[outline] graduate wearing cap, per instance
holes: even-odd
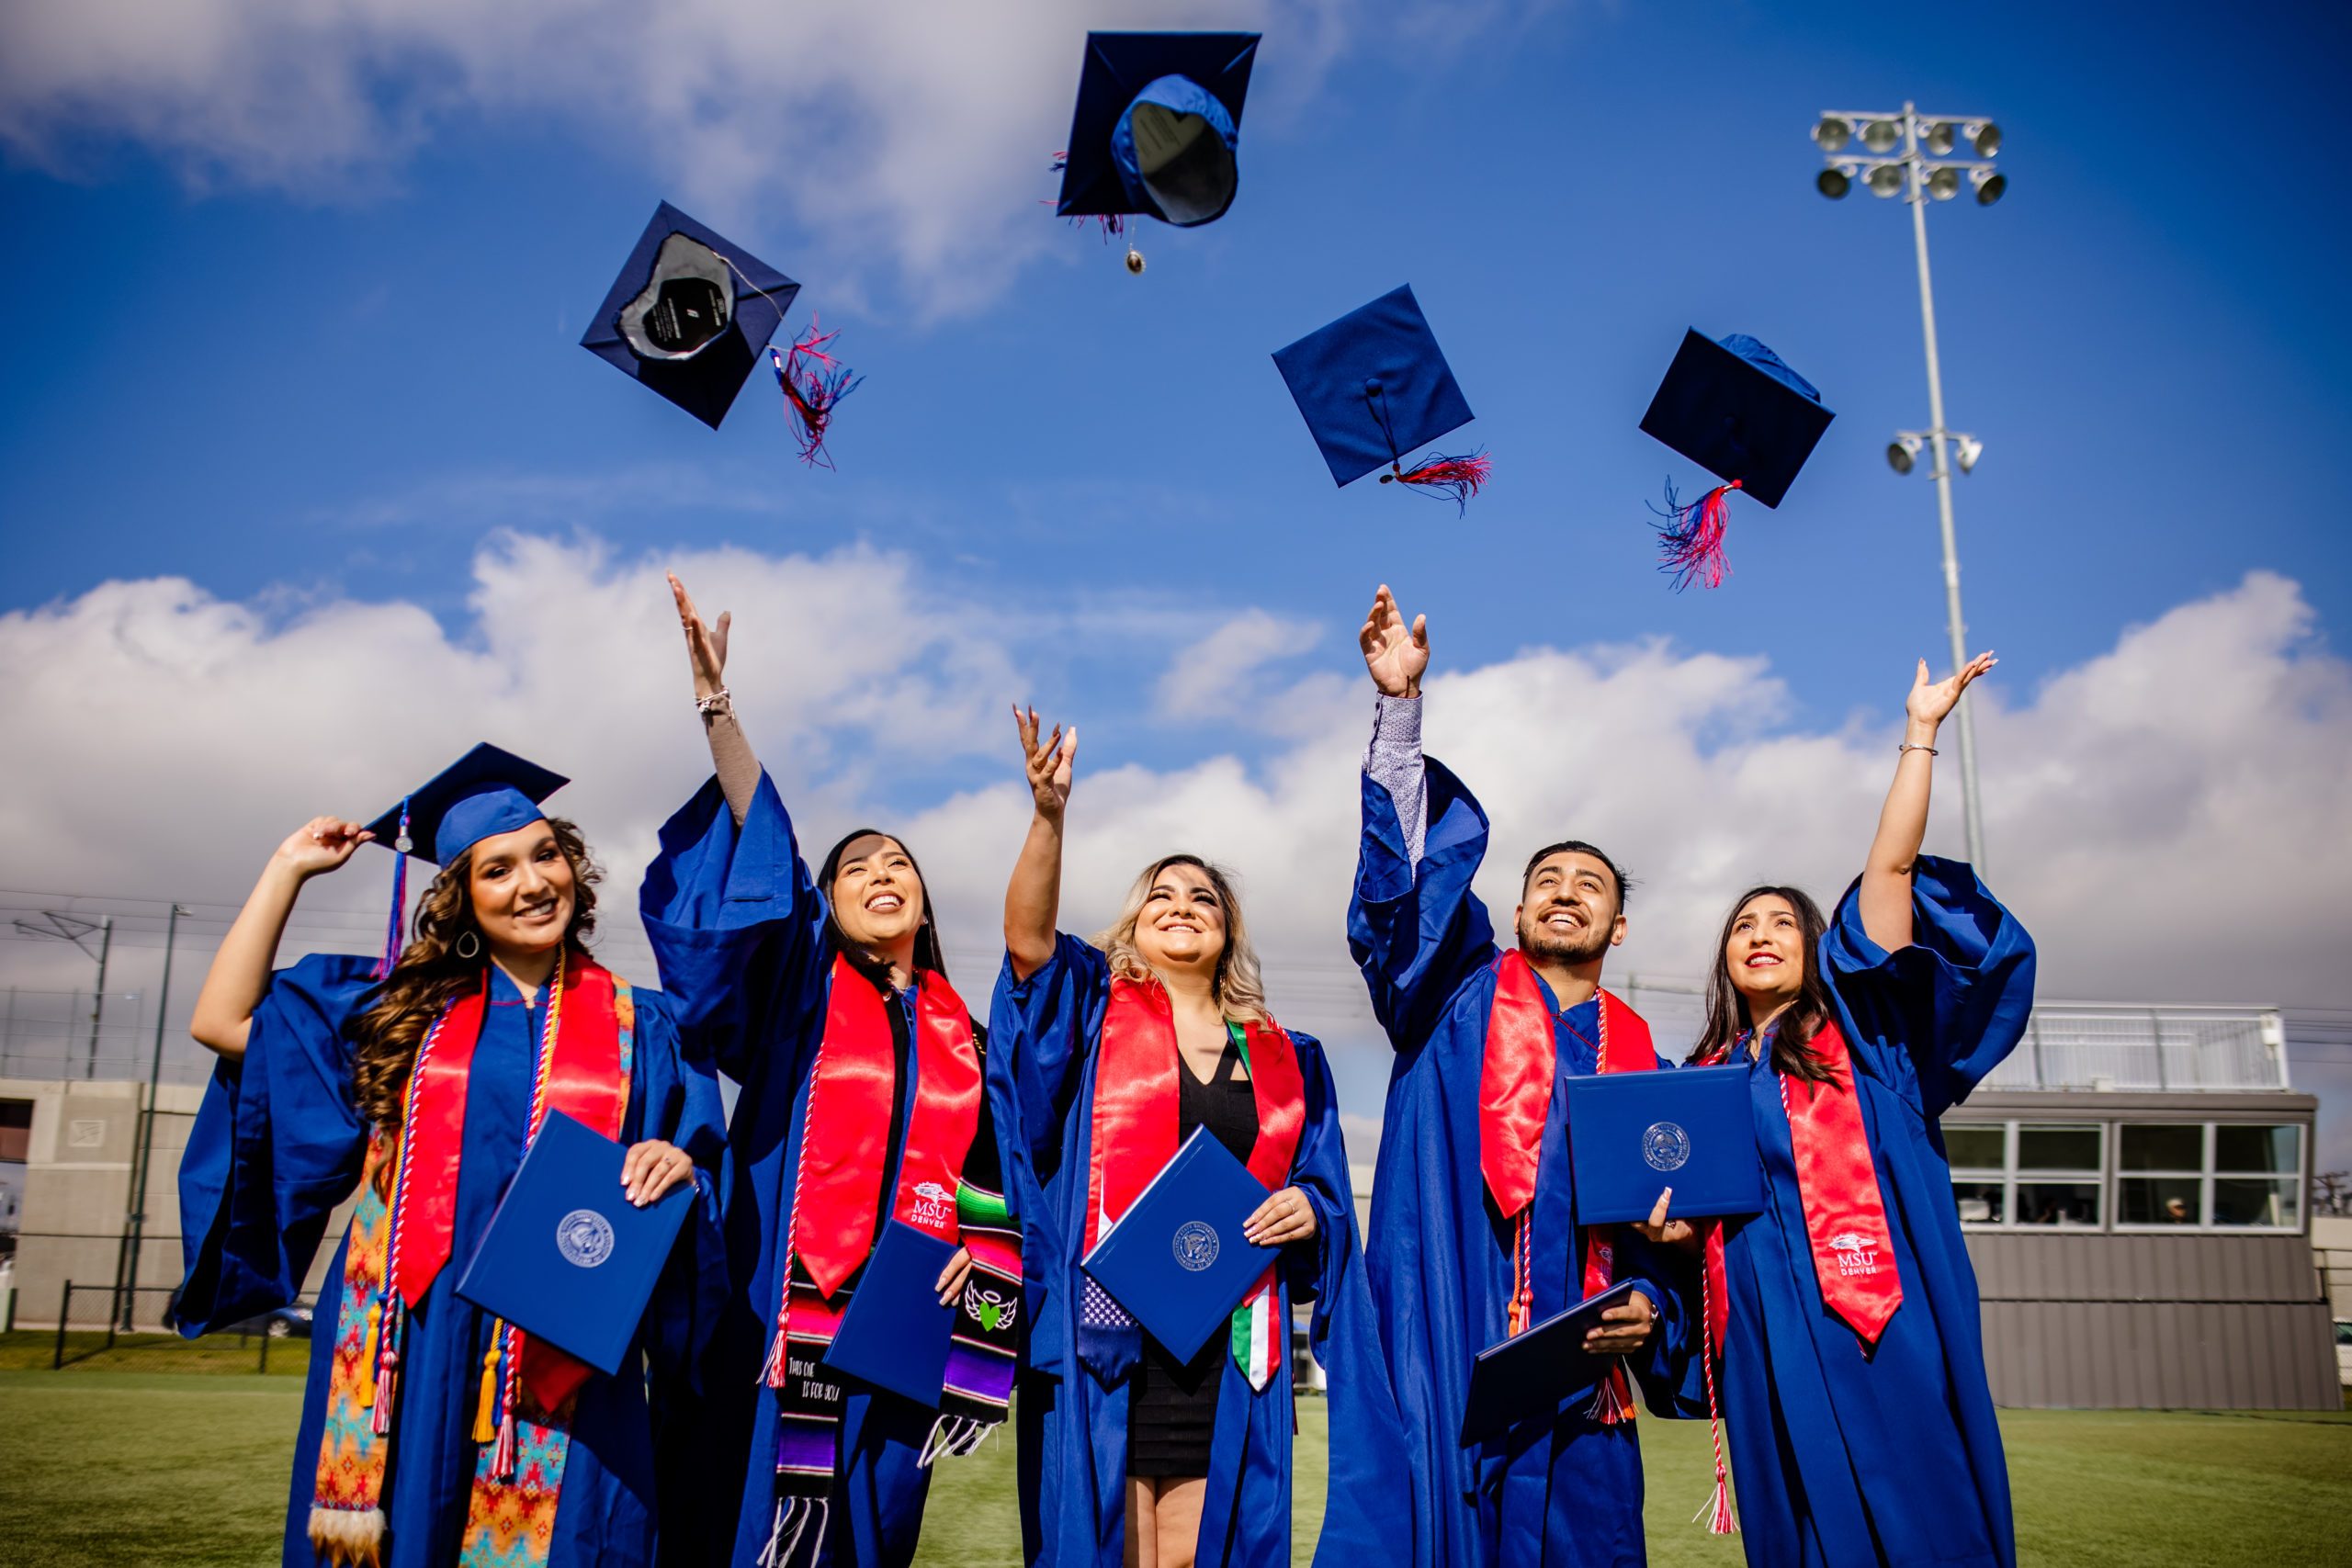
[[[1363,1271],[1339,1108],[1324,1051],[1312,1037],[1283,1030],[1269,1014],[1239,905],[1227,874],[1192,854],[1164,855],[1137,876],[1112,926],[1091,943],[1057,931],[1063,826],[1075,761],[1076,732],[1041,737],[1035,714],[1015,712],[1035,813],[1005,897],[1006,962],[992,1005],[991,1089],[1006,1110],[1014,1180],[1026,1236],[1028,1349],[1016,1419],[1025,1560],[1053,1568],[1289,1563],[1295,1416],[1290,1328],[1293,1304],[1312,1302],[1311,1346],[1329,1371],[1335,1435],[1385,1390]],[[1205,1130],[1271,1193],[1244,1224],[1250,1240],[1280,1252],[1231,1316],[1188,1361],[1164,1349],[1080,1265],[1190,1137]]]
[[[564,779],[483,745],[369,825],[321,816],[279,845],[216,955],[191,1018],[191,1033],[220,1056],[180,1167],[186,1275],[176,1311],[181,1333],[193,1337],[290,1302],[301,1287],[331,1212],[356,1191],[359,1201],[327,1273],[296,1443],[283,1562],[432,1568],[475,1562],[550,1568],[652,1562],[657,1547],[657,1426],[690,1372],[720,1304],[716,1170],[721,1138],[720,1098],[661,994],[635,989],[590,956],[597,874],[576,828],[539,807]],[[652,1405],[645,1376],[605,1376],[454,1293],[538,1126],[556,1111],[628,1146],[621,1181],[637,1204],[690,1184],[697,1202],[647,1307],[631,1356],[650,1358]],[[307,881],[339,869],[370,840],[396,850],[395,899],[382,958],[315,954],[272,974],[280,932]],[[408,856],[440,866],[402,942],[401,891]]]
[[[1921,660],[1906,705],[1906,733],[1864,869],[1827,921],[1802,889],[1770,885],[1747,890],[1733,905],[1713,958],[1706,1024],[1690,1061],[1746,1064],[1767,1196],[1761,1213],[1691,1224],[1671,1220],[1666,1197],[1643,1232],[1696,1257],[1703,1269],[1703,1355],[1693,1359],[1683,1386],[1686,1408],[1718,1419],[1713,1529],[1737,1529],[1724,1480],[1722,1433],[1727,1429],[1747,1561],[1758,1568],[1932,1562],[1961,1568],[2013,1568],[2016,1557],[2005,1461],[1984,1359],[1976,1284],[1953,1202],[1939,1122],[2018,1044],[2031,1008],[2036,953],[2031,938],[1964,864],[1921,854],[1938,728],[1967,686],[1992,665],[1986,655],[1939,683]]]
[[[1021,1329],[1019,1233],[1006,1201],[996,1122],[984,1083],[988,1040],[949,983],[926,886],[911,851],[897,836],[862,828],[839,840],[811,876],[779,795],[743,736],[724,682],[730,616],[707,625],[675,576],[670,579],[716,774],[664,827],[639,902],[665,985],[740,1090],[730,1124],[725,1214],[729,1306],[711,1350],[681,1455],[700,1483],[695,1538],[665,1540],[675,1562],[786,1568],[809,1564],[906,1565],[916,1552],[933,1461],[967,1453],[1005,1417]],[[956,1314],[940,1410],[832,1373],[822,1358],[856,1297],[882,1226],[896,1221],[958,1247],[933,1287]]]
[[[1660,1068],[1645,1022],[1600,985],[1604,958],[1625,933],[1626,880],[1615,862],[1589,843],[1569,839],[1537,850],[1523,871],[1514,946],[1498,950],[1487,909],[1471,886],[1487,848],[1487,818],[1461,780],[1420,750],[1421,681],[1430,658],[1425,623],[1407,622],[1383,586],[1360,635],[1378,707],[1362,782],[1363,843],[1348,922],[1351,949],[1369,986],[1374,1013],[1396,1049],[1367,1230],[1367,1266],[1396,1422],[1332,1425],[1332,1492],[1317,1562],[1408,1562],[1429,1568],[1585,1568],[1644,1562],[1643,1473],[1634,1417],[1636,1386],[1655,1411],[1672,1412],[1693,1317],[1676,1258],[1625,1225],[1579,1226],[1566,1145],[1566,1083],[1570,1075]],[[1610,1371],[1562,1402],[1555,1416],[1464,1444],[1461,1431],[1473,1362],[1480,1351],[1625,1280],[1636,1289],[1585,1341]]]

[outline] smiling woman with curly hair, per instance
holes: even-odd
[[[717,1083],[684,1046],[664,998],[631,987],[590,955],[598,874],[577,828],[538,807],[561,779],[485,745],[371,825],[316,817],[281,842],[215,957],[191,1019],[191,1033],[221,1057],[181,1166],[182,1224],[189,1268],[176,1312],[190,1336],[287,1303],[301,1287],[331,1211],[356,1191],[359,1200],[322,1292],[289,1494],[284,1562],[434,1568],[481,1559],[549,1568],[651,1561],[657,1541],[654,1416],[684,1383],[718,1304],[715,1167],[721,1138]],[[580,1193],[591,1226],[611,1227],[599,1207],[691,1190],[695,1212],[640,1321],[621,1376],[605,1376],[455,1293],[526,1149],[549,1113],[561,1113],[625,1145],[619,1190]],[[304,883],[340,868],[370,840],[440,866],[401,943],[399,890],[383,959],[317,954],[272,974],[277,942]]]

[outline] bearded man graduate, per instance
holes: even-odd
[[[1419,750],[1420,682],[1430,657],[1425,621],[1407,625],[1388,588],[1381,587],[1359,639],[1380,696],[1363,784],[1363,838],[1348,932],[1377,1016],[1396,1049],[1367,1236],[1368,1270],[1399,1432],[1333,1428],[1331,1519],[1389,1515],[1409,1483],[1410,1548],[1392,1535],[1385,1559],[1424,1564],[1588,1568],[1645,1562],[1642,1470],[1633,1418],[1633,1382],[1642,1382],[1660,1414],[1670,1412],[1689,1317],[1671,1262],[1627,1226],[1577,1227],[1566,1144],[1565,1080],[1573,1074],[1659,1068],[1642,1019],[1599,986],[1606,953],[1624,938],[1625,880],[1610,857],[1581,840],[1548,844],[1528,861],[1516,915],[1516,946],[1498,951],[1487,912],[1470,886],[1487,846],[1487,818],[1459,779]],[[1635,1280],[1635,1294],[1587,1337],[1608,1373],[1562,1401],[1555,1412],[1465,1444],[1461,1425],[1476,1354],[1616,1281]],[[1378,1477],[1355,1450],[1402,1441],[1406,1473]]]

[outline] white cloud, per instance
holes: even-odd
[[[926,310],[960,310],[994,296],[1023,261],[1068,238],[1037,202],[1055,189],[1047,161],[1066,141],[1083,36],[1090,27],[1263,28],[1269,35],[1251,96],[1252,123],[1277,123],[1311,96],[1362,7],[1341,0],[1161,0],[1150,6],[1037,0],[1009,6],[930,0],[787,6],[770,0],[507,0],[491,6],[462,0],[83,0],[0,7],[0,145],[40,165],[71,170],[117,141],[153,150],[197,187],[250,186],[337,200],[395,182],[407,157],[434,137],[500,118],[556,125],[671,183],[678,199],[719,227],[759,220],[754,232],[777,233],[779,202],[812,244],[787,271],[821,268],[838,299],[876,255],[891,258]]]
[[[1134,635],[1082,608],[1058,619],[979,611],[910,556],[854,547],[815,558],[729,550],[624,560],[595,539],[503,536],[480,553],[467,624],[453,637],[416,606],[328,600],[284,613],[220,602],[180,579],[107,582],[66,604],[0,616],[0,728],[14,748],[0,825],[7,886],[236,901],[267,847],[312,811],[369,812],[476,739],[492,739],[579,776],[562,797],[614,871],[617,939],[656,826],[707,771],[660,567],[675,564],[708,609],[739,613],[733,663],[745,721],[817,848],[858,818],[900,827],[926,863],[961,979],[977,1001],[992,967],[1002,886],[1027,811],[1001,705],[1046,658],[1081,667]],[[2262,572],[2120,635],[2111,650],[2028,692],[1996,675],[1977,690],[1993,884],[2041,941],[2045,996],[2352,1006],[2343,943],[2352,926],[2352,665],[2323,646],[2297,585]],[[1907,668],[1890,660],[1883,706],[1826,732],[1789,728],[1787,696],[1765,659],[1683,652],[1667,645],[1534,649],[1478,669],[1451,669],[1439,615],[1427,743],[1477,789],[1496,825],[1484,893],[1507,922],[1520,859],[1533,844],[1570,832],[1607,845],[1640,879],[1618,974],[1698,975],[1727,899],[1751,880],[1795,881],[1833,897],[1860,863],[1890,771]],[[1329,670],[1252,699],[1293,716],[1275,737],[1232,738],[1190,765],[1157,770],[1082,748],[1072,816],[1065,925],[1092,931],[1147,858],[1188,848],[1234,866],[1285,1019],[1349,1044],[1373,1043],[1342,935],[1369,689]],[[1958,852],[1957,767],[1946,750],[1929,848]],[[1381,1053],[1348,1052],[1351,1110],[1375,1109]],[[380,866],[318,899],[356,910],[381,897]],[[1304,634],[1236,604],[1217,614],[1272,632],[1258,646],[1297,647]],[[60,964],[70,952],[20,943],[11,961]]]

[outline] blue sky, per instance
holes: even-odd
[[[1146,276],[1048,212],[1083,23],[1015,72],[1023,85],[986,206],[957,196],[967,141],[953,114],[906,104],[888,167],[857,164],[821,122],[742,152],[749,175],[705,180],[642,122],[370,58],[356,114],[399,130],[395,150],[279,179],[179,141],[167,116],[0,73],[0,289],[22,321],[0,394],[0,613],[70,602],[106,580],[175,575],[273,616],[349,599],[424,605],[461,646],[482,644],[468,565],[498,529],[596,537],[625,557],[714,548],[820,556],[857,540],[913,556],[1029,647],[1024,686],[1086,720],[1094,760],[1171,770],[1212,752],[1262,765],[1283,743],[1206,705],[1192,716],[1136,701],[1180,647],[1246,604],[1289,626],[1268,660],[1288,677],[1353,669],[1347,634],[1381,578],[1430,615],[1449,666],[1487,666],[1528,649],[1667,640],[1677,654],[1769,658],[1766,723],[1826,731],[1889,713],[1910,656],[1944,648],[1932,485],[1885,468],[1889,434],[1928,422],[1909,226],[1900,203],[1817,197],[1809,126],[1824,107],[1990,114],[2005,130],[2006,200],[1930,209],[1949,420],[1987,445],[1957,494],[1971,642],[2002,651],[2001,684],[2018,698],[2113,648],[2125,630],[2270,570],[2298,584],[2320,647],[2343,645],[2352,576],[2334,456],[2352,446],[2342,207],[2324,187],[2349,25],[2317,6],[2225,27],[2205,7],[1990,4],[1930,15],[1832,6],[1282,7],[1267,21],[1234,210],[1199,231],[1145,227]],[[791,328],[816,308],[865,381],[839,414],[833,473],[798,466],[764,370],[716,435],[577,347],[586,320],[657,200],[673,198],[803,283]],[[1729,586],[1676,596],[1654,571],[1646,502],[1701,477],[1634,428],[1667,359],[1687,326],[1759,336],[1821,388],[1838,418],[1781,510],[1735,506]],[[1465,516],[1367,482],[1336,491],[1267,356],[1294,336],[1409,280],[1466,390],[1497,478]],[[865,780],[870,804],[910,810],[1002,779],[1002,761],[954,751]],[[940,191],[942,234],[841,220],[858,168]],[[1986,750],[1987,798],[2032,761]],[[2179,689],[2182,704],[2232,703],[2221,684]]]

